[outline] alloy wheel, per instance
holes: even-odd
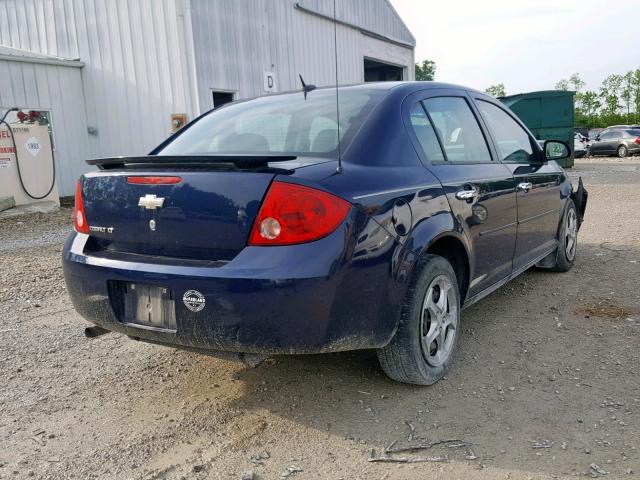
[[[421,347],[423,355],[428,364],[434,367],[444,364],[452,354],[458,327],[458,308],[455,296],[452,292],[453,286],[452,282],[445,275],[440,275],[433,279],[427,290],[423,304],[421,323]]]
[[[622,158],[627,156],[627,147],[623,146],[625,145],[620,145],[617,150],[618,156]]]

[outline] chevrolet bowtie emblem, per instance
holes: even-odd
[[[138,206],[143,207],[150,210],[154,210],[163,206],[165,198],[158,197],[154,194],[148,194],[139,199]]]

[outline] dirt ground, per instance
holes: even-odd
[[[272,358],[254,369],[214,358],[136,342],[114,333],[90,341],[82,336],[86,322],[74,312],[65,292],[60,263],[61,245],[71,224],[71,210],[0,221],[0,478],[85,479],[233,479],[252,478],[409,479],[540,479],[577,477],[640,478],[640,288],[640,159],[579,159],[570,176],[582,176],[590,193],[587,217],[580,234],[577,264],[567,275],[531,270],[463,313],[461,343],[458,358],[448,378],[427,389],[394,383],[383,375],[372,352]],[[415,438],[430,442],[453,440],[472,443],[472,451],[447,443],[418,454],[446,461],[408,464],[370,463],[367,457],[390,443],[407,444],[411,424],[415,429]]]

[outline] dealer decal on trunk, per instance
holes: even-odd
[[[184,304],[190,311],[194,312],[198,312],[204,309],[206,301],[203,294],[196,290],[189,290],[184,293],[182,300]]]

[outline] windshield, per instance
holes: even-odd
[[[254,154],[304,155],[328,157],[337,157],[338,133],[335,90],[328,89],[311,91],[305,100],[304,93],[267,96],[244,102],[234,103],[213,111],[203,117],[159,151],[159,155]],[[368,114],[385,94],[384,90],[343,89],[339,91],[340,123],[339,133],[343,152]]]

